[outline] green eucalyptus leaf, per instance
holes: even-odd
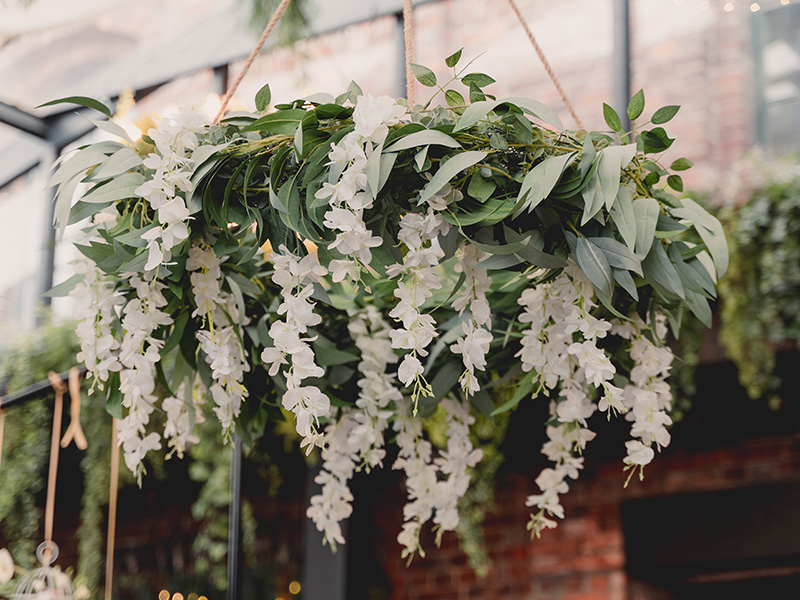
[[[75,104],[89,108],[100,112],[110,118],[112,117],[112,113],[109,107],[97,100],[89,97],[79,96],[69,96],[44,103],[37,106],[36,108],[55,105],[63,103]]]
[[[578,237],[575,252],[575,260],[578,265],[599,292],[610,298],[613,292],[613,273],[610,265],[603,250],[590,240],[584,237]]]
[[[138,167],[142,166],[143,160],[132,147],[122,147],[107,159],[103,165],[91,177],[96,180],[102,180],[117,176]]]
[[[687,170],[692,167],[694,163],[690,160],[686,158],[678,158],[671,164],[670,169],[674,171],[682,171]]]
[[[514,216],[521,214],[524,210],[531,211],[549,195],[558,182],[563,172],[576,157],[577,153],[573,152],[555,156],[549,156],[535,166],[528,172],[523,180],[516,202],[514,210]]]
[[[668,184],[674,191],[682,192],[684,188],[683,186],[683,182],[681,177],[677,175],[669,175],[667,179]]]
[[[482,73],[471,73],[462,77],[462,83],[469,87],[474,86],[481,89],[486,86],[496,82],[494,78]]]
[[[641,259],[649,254],[654,238],[660,212],[660,207],[657,201],[651,198],[639,198],[633,201],[633,210],[636,220],[636,231],[635,252],[637,256]]]
[[[62,297],[66,296],[80,283],[84,280],[85,275],[80,273],[72,276],[63,282],[53,287],[42,295],[46,297]]]
[[[685,293],[680,276],[674,265],[670,260],[660,241],[655,241],[652,245],[649,253],[642,262],[642,267],[644,274],[644,278],[648,281],[659,285],[674,295],[681,299],[685,299]]]
[[[717,276],[720,277],[727,271],[729,259],[728,248],[723,228],[719,220],[708,213],[705,209],[690,198],[681,199],[682,204],[681,208],[672,209],[672,215],[686,219],[695,223],[697,232],[706,245],[715,265]]]
[[[680,106],[674,105],[669,105],[663,107],[659,109],[653,114],[652,121],[655,124],[663,124],[668,122],[676,115],[680,108]]]
[[[614,268],[612,267],[615,281],[637,302],[639,299],[638,291],[635,282],[627,269]]]
[[[80,199],[86,203],[104,203],[137,197],[136,189],[145,182],[145,177],[141,173],[129,172],[94,187]]]
[[[462,148],[461,144],[449,135],[441,131],[434,129],[425,129],[425,130],[414,132],[401,138],[383,150],[386,152],[396,152],[407,149],[430,145],[438,145],[453,148]]]
[[[256,108],[260,113],[266,110],[270,104],[271,100],[271,92],[269,84],[265,84],[264,86],[259,89],[255,96],[255,104]]]
[[[644,109],[645,102],[643,90],[640,89],[631,99],[628,105],[627,110],[628,117],[632,121],[636,120],[642,113]]]
[[[632,187],[628,185],[621,185],[618,192],[616,200],[612,206],[610,212],[610,216],[625,243],[629,250],[635,251],[635,245],[637,233],[637,226],[636,215],[633,208],[633,199],[634,191]]]
[[[593,245],[601,249],[605,256],[609,265],[612,267],[624,269],[631,271],[641,276],[642,274],[641,261],[628,247],[612,238],[606,237],[592,237],[586,239]]]
[[[422,191],[419,204],[426,202],[430,199],[455,177],[459,173],[472,166],[484,159],[488,153],[483,151],[467,151],[452,156],[449,160],[442,165],[440,167],[431,180]]]
[[[280,135],[294,136],[307,111],[300,109],[287,109],[268,114],[258,119],[250,125],[244,128],[242,132],[257,131],[265,131]]]
[[[456,52],[447,57],[445,60],[446,65],[451,68],[456,66],[461,57],[463,51],[463,47]]]
[[[463,106],[467,103],[462,94],[454,90],[450,89],[445,91],[445,98],[448,106],[453,107],[458,107]]]
[[[411,70],[415,78],[423,85],[429,87],[435,87],[437,83],[436,77],[433,71],[427,67],[414,63],[410,63]]]
[[[659,126],[651,130],[641,132],[638,139],[641,141],[643,153],[659,153],[668,149],[674,141],[674,139],[669,137],[665,130]]]
[[[611,130],[618,132],[622,131],[622,127],[621,120],[617,113],[609,104],[603,103],[603,110],[604,120]]]

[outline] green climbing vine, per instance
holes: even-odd
[[[782,402],[777,392],[781,383],[775,372],[777,351],[787,345],[794,346],[800,339],[800,168],[795,160],[763,162],[753,159],[747,169],[759,177],[743,204],[730,209],[724,220],[728,231],[731,267],[719,286],[721,301],[721,340],[738,369],[740,381],[752,399],[766,397],[774,409]]]

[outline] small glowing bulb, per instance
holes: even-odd
[[[201,596],[197,599],[200,600],[208,600],[207,597],[203,596]]]
[[[128,124],[123,124],[122,126],[125,131],[133,142],[137,142],[142,136],[142,132],[133,122]]]
[[[159,592],[158,596],[158,600],[169,600],[170,596],[170,594],[168,590],[164,589]]]
[[[292,581],[289,585],[289,592],[293,595],[295,595],[299,593],[301,589],[301,587],[300,583],[296,581]]]
[[[751,13],[752,12],[758,12],[760,9],[761,8],[759,3],[757,2],[753,2],[750,6]]]
[[[184,598],[182,594],[178,592],[177,592],[172,596],[172,600],[184,600]]]
[[[709,9],[709,4],[708,0],[702,0],[699,5],[700,9],[704,11]]]
[[[728,2],[723,6],[723,10],[726,12],[730,12],[734,10],[734,6],[733,2]]]
[[[188,595],[187,600],[198,600],[198,597],[196,593],[193,592]]]
[[[781,0],[781,5],[783,5],[785,6],[790,4],[790,0]]]
[[[216,94],[211,94],[207,97],[202,106],[202,111],[209,115],[216,115],[221,107],[221,98]]]

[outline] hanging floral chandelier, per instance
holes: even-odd
[[[212,413],[226,436],[236,430],[247,440],[264,433],[267,422],[291,414],[304,449],[322,449],[321,494],[312,498],[308,513],[330,544],[344,543],[340,523],[352,513],[349,481],[356,470],[381,467],[389,438],[398,446],[392,467],[406,473],[408,496],[400,542],[405,556],[420,551],[420,526],[431,520],[440,535],[459,524],[458,502],[470,485],[470,471],[482,457],[469,436],[475,413],[491,417],[530,400],[549,403],[543,452],[552,464],[536,478],[529,528],[537,535],[565,515],[559,499],[582,469],[584,447],[596,436],[588,423],[596,412],[631,421],[625,466],[629,479],[671,441],[668,328],[676,335],[689,311],[708,325],[716,278],[727,269],[727,247],[719,222],[691,199],[677,197],[689,160],[677,159],[667,169],[657,159],[674,142],[662,127],[679,109],[665,106],[643,123],[644,95],[638,92],[627,109],[635,130],[626,133],[612,108],[603,107],[611,133],[566,131],[553,110],[526,98],[495,99],[482,89],[494,80],[483,74],[456,72],[460,51],[446,60],[454,79],[440,87],[430,69],[413,66],[420,83],[441,89],[447,106],[409,105],[403,100],[364,95],[355,83],[338,98],[322,94],[267,109],[269,88],[258,93],[256,114],[235,114],[210,127],[205,116],[187,109],[163,121],[136,145],[112,121],[97,124],[122,139],[85,145],[61,163],[51,182],[60,187],[56,213],[61,227],[92,218],[70,295],[77,300],[82,360],[112,414],[120,418],[120,439],[127,468],[141,477],[145,455],[165,445],[180,456],[191,441],[193,425]],[[437,451],[424,434],[422,420],[436,411],[445,418],[448,442]],[[156,431],[150,417],[159,408],[167,418],[163,431]],[[73,102],[109,111],[91,99],[71,98]],[[71,205],[74,191],[81,182],[87,190]],[[464,84],[470,102],[455,87]]]

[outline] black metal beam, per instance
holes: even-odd
[[[49,131],[47,123],[44,119],[30,114],[12,105],[0,101],[0,122],[19,130],[42,139],[47,139]]]
[[[20,405],[26,402],[40,397],[52,390],[52,385],[49,379],[40,381],[14,393],[6,395],[0,396],[0,409],[4,410],[13,406]],[[60,379],[64,382],[67,382],[69,378],[69,370],[59,375]],[[85,374],[86,368],[82,367],[80,371],[81,375]]]

